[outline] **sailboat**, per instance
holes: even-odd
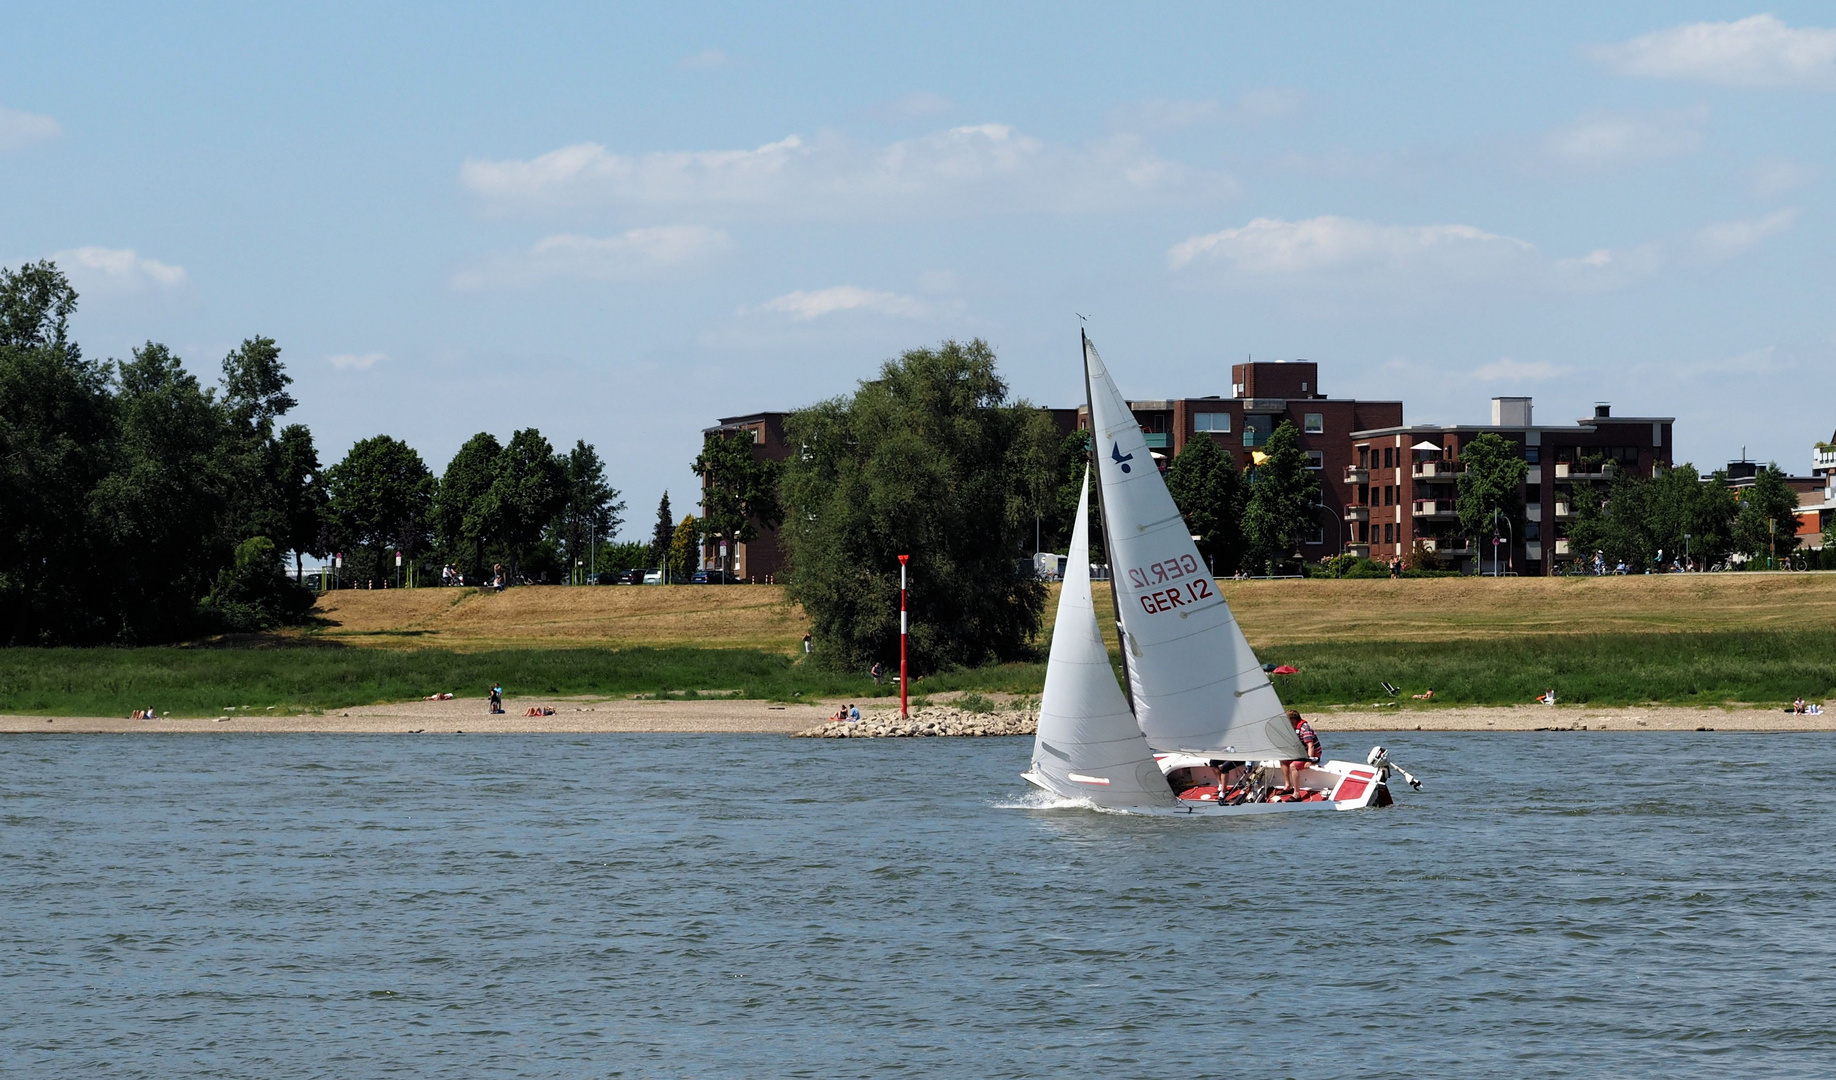
[[[1088,338],[1083,347],[1093,445],[1080,496],[1054,627],[1032,761],[1022,778],[1045,791],[1104,809],[1145,814],[1227,816],[1322,809],[1347,810],[1391,804],[1388,780],[1394,766],[1380,745],[1362,763],[1328,760],[1300,768],[1292,786],[1282,786],[1280,764],[1308,757],[1281,701],[1215,585],[1149,452],[1141,429]],[[1121,647],[1127,693],[1118,685],[1101,632],[1091,586],[1088,526],[1093,474],[1110,565],[1114,616]]]

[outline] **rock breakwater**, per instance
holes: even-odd
[[[997,710],[980,713],[939,706],[911,710],[908,718],[902,719],[895,713],[868,713],[858,722],[831,721],[793,733],[793,737],[818,738],[866,738],[1033,735],[1036,731],[1037,720],[1035,712],[1019,710]]]

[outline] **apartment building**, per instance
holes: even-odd
[[[1576,488],[1608,483],[1619,471],[1647,477],[1673,464],[1672,417],[1614,417],[1609,404],[1597,404],[1593,416],[1577,420],[1573,426],[1536,426],[1531,397],[1494,397],[1490,425],[1400,425],[1353,432],[1349,444],[1355,459],[1346,470],[1346,480],[1356,489],[1345,513],[1355,535],[1347,550],[1378,559],[1407,556],[1417,542],[1461,570],[1492,572],[1495,558],[1504,572],[1531,575],[1551,574],[1563,563],[1585,553],[1570,551],[1567,532]],[[1497,434],[1515,446],[1528,466],[1522,494],[1525,513],[1521,537],[1505,533],[1500,543],[1477,548],[1462,532],[1455,506],[1461,448],[1485,432]]]
[[[773,579],[782,571],[783,559],[778,542],[777,530],[754,520],[758,535],[749,542],[732,542],[730,538],[710,535],[703,538],[701,565],[704,569],[727,568],[743,581],[762,582]],[[754,460],[782,461],[790,455],[791,449],[785,439],[784,420],[788,414],[783,412],[759,412],[741,416],[721,418],[715,426],[703,429],[704,440],[710,436],[742,433],[751,437]],[[708,486],[704,477],[703,490]]]
[[[1836,448],[1825,449],[1831,444],[1821,444],[1813,449],[1813,468],[1810,476],[1784,475],[1784,481],[1799,497],[1797,533],[1800,549],[1821,549],[1823,545],[1823,530],[1836,501]],[[1763,466],[1744,458],[1728,462],[1724,469],[1729,484],[1738,491],[1752,485]]]
[[[1367,401],[1328,398],[1320,389],[1317,362],[1306,360],[1245,362],[1231,366],[1231,396],[1131,400],[1127,403],[1141,426],[1152,454],[1162,469],[1194,438],[1210,438],[1229,451],[1239,469],[1253,463],[1253,455],[1284,420],[1292,424],[1299,434],[1300,446],[1322,481],[1322,509],[1319,529],[1304,541],[1302,552],[1310,562],[1343,551],[1352,538],[1349,510],[1360,491],[1351,469],[1356,460],[1352,436],[1358,430],[1401,426],[1404,417],[1401,401]],[[1089,427],[1087,407],[1077,409],[1078,428]]]

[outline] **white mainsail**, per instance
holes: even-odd
[[[1140,427],[1091,343],[1084,343],[1092,428],[1112,581],[1118,602],[1134,714],[1152,749],[1234,759],[1297,759],[1306,756],[1274,689],[1219,592],[1151,456]]]
[[[1117,683],[1100,631],[1091,592],[1088,535],[1089,476],[1087,470],[1071,540],[1047,666],[1032,764],[1032,779],[1056,793],[1113,808],[1178,805]]]

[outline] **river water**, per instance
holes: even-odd
[[[1836,740],[1817,735],[1407,732],[1384,737],[1395,757],[1428,781],[1389,810],[1222,821],[1141,819],[1038,806],[1019,779],[1030,739],[810,741],[771,736],[30,736],[0,740],[0,1072],[16,1076],[279,1077],[1253,1077],[1828,1076],[1836,1072],[1836,933],[1829,800]],[[1328,751],[1362,759],[1371,735],[1335,735]]]

